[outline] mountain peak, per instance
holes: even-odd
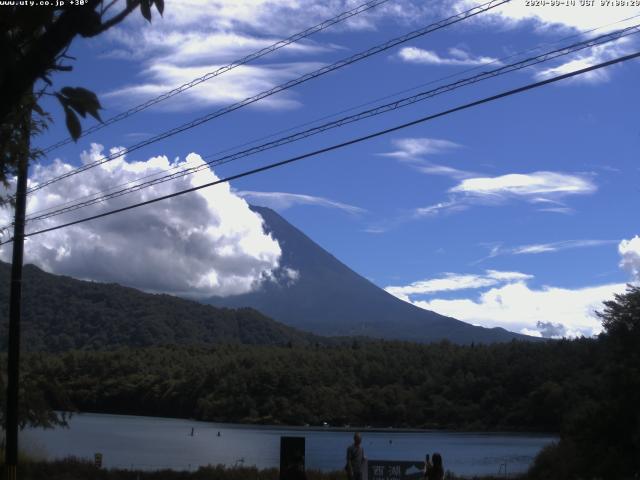
[[[233,307],[250,306],[285,324],[321,335],[362,335],[387,339],[427,342],[447,340],[457,343],[486,343],[533,338],[509,332],[501,328],[487,328],[479,327],[414,306],[393,296],[349,268],[273,210],[267,207],[250,206],[264,218],[266,231],[277,239],[282,249],[281,268],[295,272],[295,281],[281,281],[282,275],[276,275],[276,281],[265,281],[256,292],[236,296],[211,298],[207,302],[217,305]]]

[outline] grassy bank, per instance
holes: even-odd
[[[18,471],[18,478],[26,480],[279,480],[279,470],[274,468],[261,470],[256,468],[213,466],[201,467],[195,471],[182,471],[164,470],[148,471],[98,468],[91,462],[74,458],[68,458],[63,460],[49,461],[28,461],[20,464]],[[323,472],[309,469],[306,473],[307,480],[346,480],[346,475],[343,471]],[[498,477],[472,477],[477,480],[498,480]],[[457,480],[461,478],[447,473],[446,480]],[[6,478],[6,474],[2,468],[1,480]]]

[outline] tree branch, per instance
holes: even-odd
[[[89,36],[94,36],[99,34],[118,24],[124,20],[129,14],[139,6],[141,0],[134,0],[127,5],[127,7],[118,14],[111,18],[107,21],[102,23],[95,33]]]

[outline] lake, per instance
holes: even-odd
[[[51,459],[65,457],[70,455],[92,459],[96,452],[103,453],[103,467],[116,468],[193,470],[202,465],[215,464],[252,466],[266,468],[279,466],[280,436],[304,436],[306,440],[306,469],[341,470],[345,465],[345,450],[352,440],[353,431],[316,428],[270,427],[209,423],[190,420],[86,413],[73,415],[67,429],[29,429],[21,433],[21,448]],[[461,475],[484,474],[495,474],[506,465],[507,473],[524,472],[542,447],[558,439],[552,435],[423,431],[374,430],[363,429],[362,434],[366,458],[382,460],[422,460],[426,453],[441,452],[445,468]]]

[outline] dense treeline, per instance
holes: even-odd
[[[529,475],[537,480],[561,480],[577,478],[628,479],[640,479],[640,287],[630,286],[625,294],[615,296],[615,301],[606,301],[604,310],[600,315],[605,331],[596,343],[596,355],[592,360],[595,376],[585,384],[585,394],[564,413],[562,419],[561,439],[559,443],[544,450],[537,458]]]
[[[81,281],[69,277],[47,274],[31,264],[24,267],[24,283],[22,317],[22,343],[25,350],[59,352],[73,349],[98,350],[127,346],[138,347],[167,344],[199,345],[219,343],[274,344],[328,342],[332,341],[281,324],[250,308],[238,309],[218,308],[168,295],[150,294],[118,285]],[[8,264],[0,262],[0,311],[7,319],[10,269]],[[6,348],[7,322],[0,322],[0,351]]]
[[[189,417],[214,421],[301,424],[327,422],[339,425],[403,426],[493,430],[499,429],[559,431],[561,441],[540,453],[527,477],[536,480],[637,478],[640,468],[640,287],[630,287],[627,293],[607,303],[601,315],[605,332],[599,338],[537,343],[514,342],[506,344],[457,346],[446,342],[428,345],[393,342],[376,342],[337,346],[261,346],[229,345],[210,347],[171,346],[96,352],[30,353],[24,360],[24,383],[32,389],[28,397],[61,409],[75,408],[84,411]]]
[[[67,396],[49,395],[55,409],[73,408],[84,411],[195,418],[213,421],[255,423],[358,425],[492,430],[497,429],[559,431],[563,419],[589,392],[602,371],[593,360],[603,355],[595,339],[534,344],[519,342],[492,345],[458,346],[445,342],[429,345],[393,342],[355,343],[350,346],[285,347],[228,345],[207,348],[173,346],[98,352],[77,351],[60,354],[29,354],[24,360],[26,378],[56,382],[55,392],[66,392]]]

